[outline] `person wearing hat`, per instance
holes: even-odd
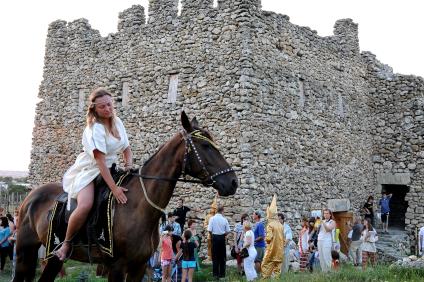
[[[262,279],[270,278],[274,274],[277,278],[281,273],[281,268],[284,256],[284,240],[283,225],[279,222],[277,214],[276,196],[275,194],[270,205],[267,209],[267,220],[266,233],[265,240],[267,245],[264,257],[261,265],[262,273]]]

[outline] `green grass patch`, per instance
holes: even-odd
[[[387,265],[379,264],[375,268],[369,267],[364,271],[360,268],[356,268],[350,265],[342,265],[339,271],[327,273],[316,272],[312,273],[306,272],[291,272],[284,274],[280,277],[272,279],[260,280],[266,282],[288,281],[299,282],[338,282],[349,281],[362,282],[381,281],[394,282],[413,281],[420,282],[424,281],[424,269],[417,269],[390,267]],[[202,282],[205,281],[214,281],[212,275],[212,270],[211,266],[204,266],[201,272],[195,273],[194,281]],[[223,281],[246,281],[245,277],[239,275],[234,267],[227,268],[227,278]]]
[[[263,280],[259,280],[266,282],[286,281],[311,282],[341,282],[345,281],[366,282],[378,282],[382,281],[393,282],[413,281],[420,282],[424,281],[424,269],[415,269],[394,267],[390,267],[386,265],[380,264],[374,268],[370,267],[364,271],[360,268],[356,268],[350,265],[342,265],[339,271],[324,274],[319,272],[311,273],[290,272],[285,274],[278,278]],[[107,279],[101,278],[96,278],[95,272],[97,266],[73,261],[66,261],[65,266],[67,276],[63,278],[58,278],[54,281],[62,282],[67,281],[75,282],[85,278],[86,281],[101,282],[107,281]],[[212,274],[212,265],[203,265],[201,271],[195,272],[194,281],[201,282],[214,281]],[[237,272],[235,267],[227,267],[227,275],[225,279],[219,281],[246,281],[245,277],[240,276]],[[11,264],[7,260],[5,271],[0,274],[0,282],[9,282],[11,278]],[[36,280],[40,274],[40,270],[38,268]]]

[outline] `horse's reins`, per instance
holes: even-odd
[[[200,183],[206,186],[212,186],[215,182],[214,178],[220,175],[235,171],[230,167],[217,172],[212,174],[208,171],[198,152],[196,147],[193,142],[192,138],[195,138],[206,141],[218,150],[218,146],[210,139],[204,136],[200,130],[196,130],[188,134],[184,129],[181,133],[185,142],[185,149],[183,162],[181,174],[184,176],[181,178],[173,178],[157,176],[153,176],[145,175],[141,174],[142,167],[140,167],[138,174],[132,173],[130,175],[138,176],[146,199],[149,204],[153,207],[162,212],[165,213],[165,209],[162,208],[155,204],[148,196],[144,183],[143,179],[148,179],[166,181],[184,182],[193,183]],[[188,156],[192,149],[196,157],[198,162],[202,168],[202,176],[206,176],[198,179],[186,179],[186,168]]]

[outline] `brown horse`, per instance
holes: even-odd
[[[93,249],[90,254],[92,262],[105,264],[109,270],[108,281],[141,281],[145,273],[146,263],[159,244],[159,220],[163,210],[171,199],[177,180],[186,174],[198,179],[204,186],[211,186],[217,190],[220,195],[226,196],[234,194],[238,186],[236,174],[223,157],[207,131],[199,127],[195,118],[190,122],[186,114],[182,112],[181,119],[184,130],[176,134],[155,153],[144,165],[140,171],[140,175],[134,175],[126,187],[128,202],[124,205],[116,205],[113,221],[114,258],[108,258]],[[41,244],[46,244],[48,224],[48,211],[53,207],[56,197],[63,192],[61,185],[56,183],[44,185],[32,191],[26,198],[21,207],[19,232],[18,232],[16,253],[17,257],[16,273],[13,281],[30,281],[34,280],[37,261],[37,251]],[[52,257],[48,262],[41,276],[39,281],[53,281],[62,266],[62,262],[56,257]],[[87,248],[75,246],[69,259],[85,262],[89,261]],[[142,175],[144,185],[140,184]]]

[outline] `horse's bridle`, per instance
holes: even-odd
[[[220,175],[235,171],[230,167],[222,170],[212,174],[208,171],[198,152],[196,147],[192,139],[195,138],[206,141],[218,151],[219,151],[219,147],[210,139],[202,134],[201,130],[196,130],[188,134],[184,129],[181,133],[185,141],[185,150],[183,163],[182,168],[182,173],[183,177],[182,181],[186,180],[186,170],[188,155],[192,150],[194,153],[199,164],[200,164],[202,171],[201,177],[198,177],[201,183],[206,186],[212,186],[215,182],[214,178]]]
[[[189,133],[184,129],[180,132],[185,142],[185,149],[181,172],[182,178],[173,178],[157,176],[153,176],[145,175],[141,174],[142,167],[140,167],[138,174],[132,172],[131,175],[138,176],[140,180],[141,185],[147,201],[155,208],[165,213],[165,210],[157,205],[148,198],[147,192],[145,188],[143,179],[148,179],[166,181],[184,182],[195,183],[200,183],[206,186],[212,186],[215,182],[214,178],[220,175],[235,171],[232,167],[227,168],[211,174],[206,167],[200,156],[196,147],[193,141],[193,137],[194,138],[206,141],[211,145],[217,150],[219,151],[218,146],[210,139],[202,134],[201,130],[195,130]],[[188,158],[192,151],[201,167],[201,175],[196,179],[186,179],[187,172]]]
[[[183,130],[180,132],[185,142],[185,148],[184,157],[183,161],[181,175],[184,177],[180,178],[173,178],[157,176],[153,176],[145,175],[141,174],[141,167],[138,174],[132,174],[140,177],[144,179],[149,179],[167,181],[185,182],[194,183],[198,183],[202,184],[206,186],[212,186],[215,182],[214,178],[220,175],[235,171],[232,167],[227,168],[211,174],[206,167],[200,156],[196,147],[192,139],[194,138],[206,141],[211,145],[217,150],[220,148],[210,139],[202,134],[201,130],[195,130],[189,133]],[[186,179],[186,174],[188,162],[187,162],[189,155],[192,151],[201,167],[202,172],[200,177],[197,179]]]

